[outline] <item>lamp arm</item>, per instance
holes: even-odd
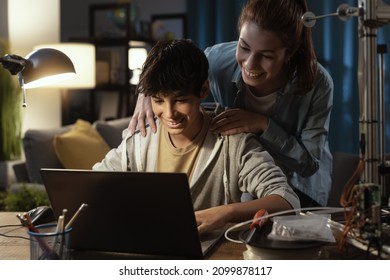
[[[21,57],[17,55],[5,55],[4,57],[0,57],[0,64],[6,69],[13,75],[18,75],[18,79],[20,84],[22,88],[22,106],[24,107],[28,106],[26,104],[26,98],[24,86],[24,82],[23,77],[21,73],[24,69],[28,63],[28,61],[22,57]]]
[[[5,55],[4,57],[0,57],[0,64],[6,69],[13,75],[15,75],[22,71],[25,67],[27,63],[27,60],[17,55]]]
[[[321,19],[326,17],[337,16],[343,21],[347,21],[350,17],[355,16],[360,16],[363,11],[363,10],[356,7],[351,7],[347,4],[342,4],[337,8],[337,12],[332,13],[323,15],[317,16],[313,13],[309,11],[303,14],[301,19],[302,19],[303,24],[307,27],[313,27],[315,24],[317,19]]]
[[[360,17],[364,19],[364,24],[371,27],[375,28],[380,27],[390,22],[390,6],[382,1],[384,0],[359,0],[359,7],[350,7],[349,4],[342,4],[337,8],[337,12],[329,14],[317,16],[313,13],[309,11],[305,13],[302,17],[303,24],[307,27],[313,27],[317,19],[319,19],[331,16],[338,16],[341,20],[346,21],[352,16],[356,16]]]

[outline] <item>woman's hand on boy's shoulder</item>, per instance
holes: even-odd
[[[268,124],[268,118],[262,114],[256,113],[251,112],[240,109],[228,109],[214,117],[210,126],[210,130],[216,133],[223,135],[232,135],[240,133],[253,133],[258,134],[263,132],[267,128]]]
[[[157,130],[151,103],[151,98],[143,94],[139,94],[134,112],[129,124],[130,135],[133,135],[138,128],[142,136],[144,137],[147,135],[146,128],[146,124],[148,123],[153,133],[156,133]]]

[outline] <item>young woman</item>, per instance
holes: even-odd
[[[256,133],[260,142],[269,152],[288,177],[289,183],[299,195],[302,207],[326,205],[331,185],[331,174],[332,158],[328,144],[328,134],[330,117],[333,100],[333,82],[329,74],[317,61],[313,47],[310,29],[304,27],[301,17],[308,10],[306,0],[250,0],[243,8],[238,22],[239,38],[237,42],[222,43],[206,49],[206,54],[210,64],[209,77],[212,100],[230,108],[213,119],[210,129],[216,133],[228,135],[244,132]],[[130,127],[133,132],[137,124],[144,134],[143,121],[146,116],[153,129],[153,123],[150,119],[151,111],[148,104],[151,101],[140,94]]]

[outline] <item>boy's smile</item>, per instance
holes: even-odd
[[[152,106],[154,114],[158,117],[162,125],[166,128],[175,147],[183,147],[191,143],[191,141],[195,138],[202,127],[203,121],[202,114],[200,111],[200,98],[192,94],[176,96],[170,93],[166,94],[163,93],[152,97]]]
[[[173,121],[166,120],[166,126],[172,129],[176,129],[180,128],[184,121],[184,118],[183,118],[179,120],[171,120]]]

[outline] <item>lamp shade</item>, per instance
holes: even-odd
[[[44,86],[48,84],[55,83],[64,79],[68,78],[73,75],[75,75],[75,69],[73,64],[69,57],[62,52],[55,49],[45,48],[31,52],[25,59],[27,60],[25,67],[19,74],[23,77],[23,82],[22,87],[26,89]]]
[[[147,57],[147,54],[146,43],[137,41],[130,41],[128,53],[128,68],[131,70],[132,76],[130,80],[130,84],[136,85],[138,84],[140,75],[142,70],[141,70],[144,63]]]
[[[129,56],[128,65],[129,69],[133,70],[137,69],[141,69],[145,61],[147,56],[147,52],[146,48],[130,48],[128,52]]]
[[[55,49],[61,51],[70,58],[74,65],[76,71],[76,75],[68,79],[61,81],[57,83],[48,85],[47,87],[55,88],[76,89],[83,89],[94,88],[96,84],[96,56],[95,47],[93,44],[85,43],[69,43],[59,43],[38,45],[34,47],[35,50],[47,48]]]

